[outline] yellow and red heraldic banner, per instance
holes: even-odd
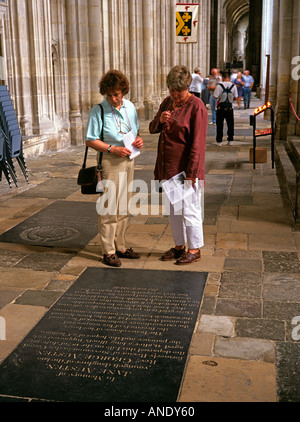
[[[199,13],[199,3],[185,3],[187,4],[180,3],[176,3],[176,43],[196,43],[198,40],[198,35]]]

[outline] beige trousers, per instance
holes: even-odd
[[[105,205],[104,204],[105,195],[109,192],[108,200],[111,200],[114,205],[114,210],[104,215],[98,215],[98,223],[100,238],[102,245],[102,254],[112,254],[118,251],[122,251],[126,250],[125,234],[128,224],[130,216],[128,212],[128,202],[132,194],[128,190],[129,184],[133,181],[134,173],[134,160],[130,160],[129,158],[121,158],[115,155],[104,154],[102,162],[102,179],[109,181],[104,193],[100,196],[100,207]],[[102,198],[104,203],[101,204]],[[112,194],[114,198],[110,197]]]

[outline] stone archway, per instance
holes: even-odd
[[[244,68],[246,63],[246,50],[248,39],[249,15],[249,2],[246,0],[225,0],[223,7],[226,18],[226,28],[228,36],[228,45],[227,49],[228,53],[226,61],[232,63],[233,68]]]

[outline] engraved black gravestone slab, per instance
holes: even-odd
[[[188,350],[198,314],[207,274],[195,272],[118,269],[104,268],[88,268],[50,310],[17,348],[0,366],[0,394],[14,397],[69,402],[176,402],[187,357]]]
[[[63,201],[57,201],[1,235],[0,236],[0,242],[23,244],[28,244],[37,246],[58,247],[76,249],[82,249],[98,233],[96,203]]]

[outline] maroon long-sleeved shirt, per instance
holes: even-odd
[[[192,95],[184,105],[174,110],[170,96],[163,101],[156,116],[149,125],[149,130],[151,134],[160,133],[158,146],[157,157],[154,174],[157,181],[166,180],[183,171],[187,172],[185,177],[194,179],[205,180],[205,155],[208,113],[202,101],[197,97]],[[160,117],[163,111],[170,111],[173,113],[167,123],[160,123]]]

